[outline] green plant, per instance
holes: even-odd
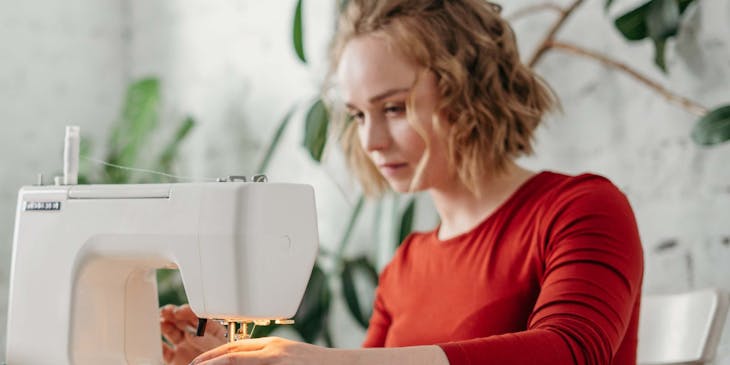
[[[681,22],[687,10],[697,0],[651,0],[617,18],[614,23],[616,27],[628,41],[640,41],[650,38],[655,45],[655,63],[663,72],[667,72],[665,60],[665,45],[669,39],[678,36]],[[705,110],[693,129],[691,137],[698,144],[708,146],[722,143],[730,139],[730,105],[717,107],[710,111]],[[613,0],[606,0],[606,8],[610,7]]]
[[[556,35],[568,19],[585,0],[573,0],[569,6],[561,7],[546,3],[531,6],[516,12],[510,17],[514,20],[522,16],[545,10],[551,10],[559,13],[559,17],[553,24],[528,63],[531,67],[535,67],[549,50],[558,50],[593,60],[631,76],[643,85],[655,91],[669,102],[677,105],[698,117],[691,135],[692,141],[701,146],[712,146],[730,140],[730,116],[727,109],[730,105],[723,105],[709,109],[699,103],[672,91],[637,71],[628,65],[605,54],[577,45],[557,40]],[[614,19],[614,25],[623,37],[630,42],[639,42],[649,39],[653,42],[655,50],[654,64],[666,74],[665,47],[669,40],[678,36],[681,29],[680,25],[690,7],[697,4],[698,0],[650,0]],[[606,0],[604,8],[608,11],[614,0]]]
[[[79,183],[87,184],[159,183],[172,181],[169,176],[157,174],[137,174],[132,170],[121,168],[114,166],[139,167],[142,162],[141,157],[159,125],[160,83],[157,78],[144,78],[130,84],[127,90],[120,118],[113,123],[105,152],[104,165],[94,164],[90,157],[92,153],[92,144],[90,140],[82,137]],[[171,172],[178,156],[180,146],[196,125],[192,117],[187,117],[178,124],[178,128],[148,169],[156,171]],[[161,305],[186,303],[187,299],[183,290],[177,270],[162,269],[157,271],[159,301]]]

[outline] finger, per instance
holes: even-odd
[[[192,310],[188,304],[177,307],[173,312],[174,316],[177,321],[184,321],[189,323],[190,325],[197,326],[198,321],[198,317]]]
[[[192,364],[197,365],[252,365],[261,364],[262,360],[255,357],[246,356],[240,353],[233,353],[225,355],[210,360],[202,363],[193,362]]]
[[[173,315],[176,319],[170,322],[179,328],[179,330],[195,334],[197,333],[198,322],[199,318],[192,311],[189,306],[185,305],[176,309]],[[216,337],[224,338],[227,332],[225,327],[217,321],[213,320],[208,320],[206,324],[205,331],[206,335],[210,334]]]
[[[216,337],[220,338],[224,338],[227,333],[227,331],[225,327],[217,321],[213,321],[209,320],[206,325],[206,329],[205,333],[210,334]]]
[[[222,337],[217,337],[211,334],[206,333],[204,336],[198,336],[194,333],[185,332],[185,336],[186,340],[192,347],[196,349],[200,352],[205,352],[215,348],[222,345],[226,343],[225,339]]]
[[[201,355],[195,358],[192,364],[196,364],[223,356],[232,353],[239,352],[254,351],[263,349],[267,343],[271,341],[271,338],[261,338],[257,339],[250,339],[238,341],[220,346]]]
[[[173,360],[174,356],[174,351],[170,346],[163,342],[162,347],[163,359],[165,363],[169,363]]]
[[[176,306],[171,305],[167,305],[160,308],[160,314],[161,320],[172,321],[176,320],[175,319],[174,313]]]
[[[174,345],[179,344],[185,338],[184,333],[175,326],[169,323],[161,323],[160,329],[162,334],[167,341]]]

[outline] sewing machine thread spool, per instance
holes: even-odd
[[[79,160],[80,140],[80,128],[77,126],[67,126],[66,129],[64,155],[64,168],[63,185],[76,185],[78,181]]]

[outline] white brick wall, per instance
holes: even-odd
[[[31,1],[0,5],[0,151],[3,167],[0,171],[0,342],[0,363],[4,357],[4,334],[11,235],[17,188],[33,182],[38,171],[50,175],[60,171],[63,125],[74,123],[100,144],[105,140],[109,123],[116,117],[127,81],[147,75],[160,76],[163,82],[164,130],[169,132],[185,114],[191,114],[200,122],[183,150],[181,173],[201,177],[253,172],[260,149],[290,105],[299,103],[300,108],[270,171],[273,180],[301,181],[315,185],[323,246],[335,247],[351,203],[339,193],[329,176],[345,182],[335,160],[324,170],[314,166],[300,148],[304,107],[316,93],[324,64],[324,52],[332,22],[332,1],[308,1],[305,10],[307,52],[312,64],[304,67],[294,58],[290,37],[294,0],[267,2],[250,0],[78,1],[67,3]],[[537,69],[560,94],[565,112],[549,119],[538,135],[537,156],[524,161],[529,167],[571,172],[594,171],[608,176],[626,192],[635,209],[645,247],[646,261],[645,292],[676,292],[710,285],[730,289],[730,223],[730,167],[730,144],[710,149],[698,148],[687,138],[695,117],[669,104],[631,79],[587,60],[551,52]],[[669,46],[669,77],[663,75],[651,64],[652,50],[649,44],[625,44],[602,12],[602,2],[587,1],[560,33],[560,38],[613,54],[678,92],[711,106],[730,101],[730,5],[726,0],[704,0],[696,16],[702,21],[694,43],[691,38]],[[526,57],[554,16],[544,13],[514,23]],[[339,346],[357,347],[362,337],[344,312],[342,303],[334,304],[341,319],[334,322],[333,335]],[[357,232],[360,240],[352,251],[370,250],[368,223]],[[730,331],[725,331],[719,364],[730,362]],[[504,1],[506,14],[535,0]],[[636,0],[615,1],[614,15],[640,2]],[[695,47],[702,50],[683,58],[677,52]],[[363,216],[369,220],[373,215],[370,207]]]

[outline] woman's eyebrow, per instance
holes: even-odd
[[[373,104],[381,100],[399,93],[408,92],[411,90],[410,87],[404,87],[402,88],[395,88],[389,89],[376,95],[369,98],[368,103]],[[346,107],[353,109],[358,109],[354,105],[350,103],[345,103]]]
[[[369,103],[373,104],[374,103],[378,101],[399,93],[406,92],[410,91],[410,88],[405,87],[407,88],[395,88],[387,90],[374,96],[369,99]]]

